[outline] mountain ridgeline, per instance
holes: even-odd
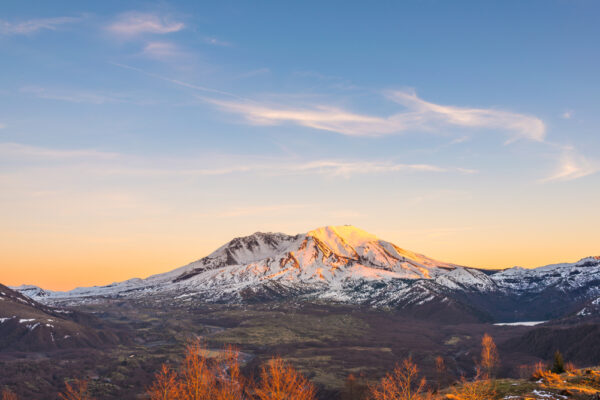
[[[556,264],[533,269],[513,268],[498,271],[470,268],[440,261],[406,250],[352,226],[329,226],[293,236],[280,233],[258,233],[232,240],[204,258],[164,274],[155,275],[145,279],[134,279],[101,287],[79,288],[66,292],[47,291],[34,286],[22,286],[15,289],[44,304],[74,304],[111,298],[145,298],[174,303],[192,304],[196,302],[232,303],[280,301],[341,303],[402,310],[406,315],[446,322],[505,322],[531,320],[544,320],[567,317],[584,318],[595,314],[600,295],[600,257],[588,257],[574,263]]]

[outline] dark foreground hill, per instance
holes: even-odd
[[[62,349],[89,347],[98,347],[120,343],[126,337],[122,334],[118,334],[107,327],[99,320],[83,313],[69,309],[50,307],[39,303],[27,297],[20,293],[0,284],[0,351],[48,351]]]

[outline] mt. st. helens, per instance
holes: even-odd
[[[336,302],[403,309],[409,315],[446,320],[502,320],[547,319],[564,316],[577,311],[594,296],[599,296],[600,262],[599,257],[590,257],[573,264],[558,264],[531,270],[516,268],[500,271],[473,269],[435,260],[401,248],[353,226],[329,226],[293,236],[280,233],[259,233],[234,239],[206,257],[170,272],[143,279],[135,279],[100,287],[78,288],[68,292],[50,292],[31,286],[19,287],[20,291],[45,303],[77,303],[83,301],[98,301],[104,297],[142,297],[180,303],[203,302],[248,302],[289,300]],[[548,303],[560,300],[560,307],[548,307]]]

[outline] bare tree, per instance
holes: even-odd
[[[444,360],[442,356],[437,356],[435,360],[437,382],[436,384],[438,392],[445,384],[447,371],[447,368]]]
[[[480,366],[482,374],[483,379],[489,379],[493,377],[499,364],[499,357],[497,349],[493,339],[489,334],[485,333],[482,339],[481,363]]]
[[[88,391],[88,382],[84,380],[75,380],[74,384],[72,385],[67,382],[65,391],[59,395],[59,400],[94,400],[90,395]]]
[[[263,365],[261,369],[260,383],[255,387],[254,393],[258,400],[314,400],[316,391],[314,386],[291,366],[279,358],[273,358]]]
[[[178,387],[177,374],[165,365],[163,364],[161,371],[156,374],[154,382],[147,392],[151,400],[175,400],[179,398]]]
[[[244,398],[246,382],[240,371],[239,356],[239,351],[232,347],[228,347],[218,357],[214,366],[215,375],[217,380],[217,387],[214,399],[217,400],[240,400]]]
[[[401,364],[396,366],[392,373],[387,374],[380,382],[377,386],[372,386],[370,390],[369,399],[374,400],[419,400],[428,399],[431,397],[429,393],[425,391],[426,382],[425,378],[419,379],[419,370],[416,364],[410,358],[406,358]]]

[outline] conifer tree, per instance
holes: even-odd
[[[554,359],[553,364],[551,370],[553,373],[560,374],[565,372],[565,370],[563,356],[557,349],[554,355]]]

